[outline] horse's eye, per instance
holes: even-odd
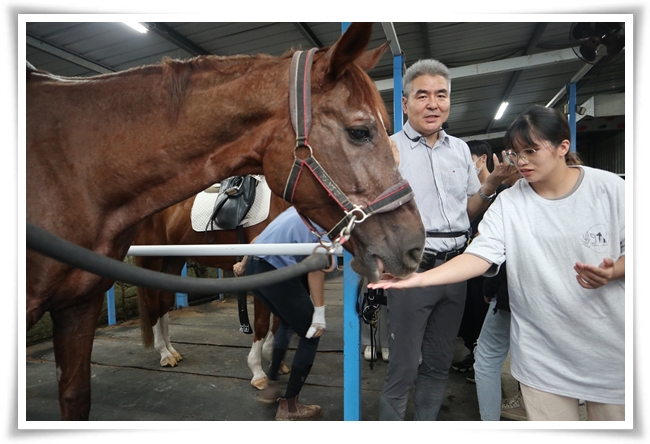
[[[370,132],[368,129],[358,128],[349,128],[347,131],[353,141],[364,142],[370,139]]]

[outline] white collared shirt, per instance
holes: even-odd
[[[391,136],[399,148],[400,160],[399,169],[403,177],[408,180],[414,192],[414,198],[420,212],[424,226],[427,231],[463,231],[469,229],[470,223],[467,212],[467,199],[478,191],[481,185],[476,173],[469,148],[465,142],[440,130],[438,140],[432,148],[428,145],[425,138],[411,127],[407,120],[402,130]],[[426,238],[426,249],[438,252],[461,248],[467,240],[465,236],[454,238]]]

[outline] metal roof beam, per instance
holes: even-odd
[[[146,27],[151,31],[167,40],[182,49],[194,56],[203,55],[209,55],[213,53],[203,48],[199,45],[180,34],[164,23],[156,22],[147,22]]]
[[[382,22],[381,24],[385,35],[387,39],[390,43],[390,48],[393,56],[403,55],[400,47],[399,40],[395,31],[394,26],[392,22]]]
[[[594,117],[599,117],[620,116],[625,115],[625,93],[617,93],[615,94],[606,94],[593,96],[583,103],[580,107],[582,110],[582,114],[578,113],[577,117],[577,121],[589,116]]]
[[[489,62],[464,66],[456,68],[450,68],[450,73],[452,80],[467,77],[479,75],[493,74],[502,72],[522,70],[541,67],[558,62],[574,61],[578,59],[572,48],[554,51],[512,58],[499,61]],[[389,79],[376,82],[378,88],[384,88],[379,91],[392,89],[392,79]],[[390,84],[390,88],[386,87]]]
[[[450,69],[451,78],[454,79],[479,75],[491,74],[510,71],[514,71],[540,67],[552,64],[558,62],[574,61],[578,58],[571,47],[566,49],[548,52],[511,58],[499,61],[489,62]]]
[[[114,72],[117,70],[86,58],[78,54],[63,49],[32,36],[26,34],[26,44],[65,60],[101,74]]]
[[[322,44],[319,40],[311,30],[307,24],[302,22],[293,22],[294,26],[298,29],[303,36],[309,43],[313,47],[323,48]]]
[[[425,49],[425,58],[432,58],[431,50],[432,44],[430,37],[430,28],[428,22],[422,22],[421,25],[421,32],[423,35],[423,39],[426,45],[424,49]]]
[[[600,60],[605,55],[605,51],[604,46],[599,49],[595,61],[591,64],[587,63],[571,78],[567,84],[576,83],[584,77]],[[549,102],[545,107],[552,107],[565,95],[567,90],[565,85]],[[625,51],[624,47],[621,53]]]

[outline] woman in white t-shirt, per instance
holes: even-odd
[[[479,227],[479,234],[463,254],[427,272],[412,275],[403,280],[387,275],[381,281],[368,285],[372,288],[402,288],[449,284],[481,275],[493,276],[506,258],[511,312],[511,373],[520,383],[529,420],[579,420],[579,400],[586,400],[588,420],[625,420],[625,203],[624,180],[612,173],[584,166],[573,166],[570,144],[571,133],[565,116],[551,108],[533,106],[511,124],[505,136],[504,160],[516,166],[523,177],[511,188],[501,193],[487,211]]]

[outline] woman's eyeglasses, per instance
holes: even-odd
[[[539,149],[527,148],[517,152],[511,150],[505,151],[505,161],[510,165],[517,165],[520,158],[526,163],[535,158],[538,150]]]

